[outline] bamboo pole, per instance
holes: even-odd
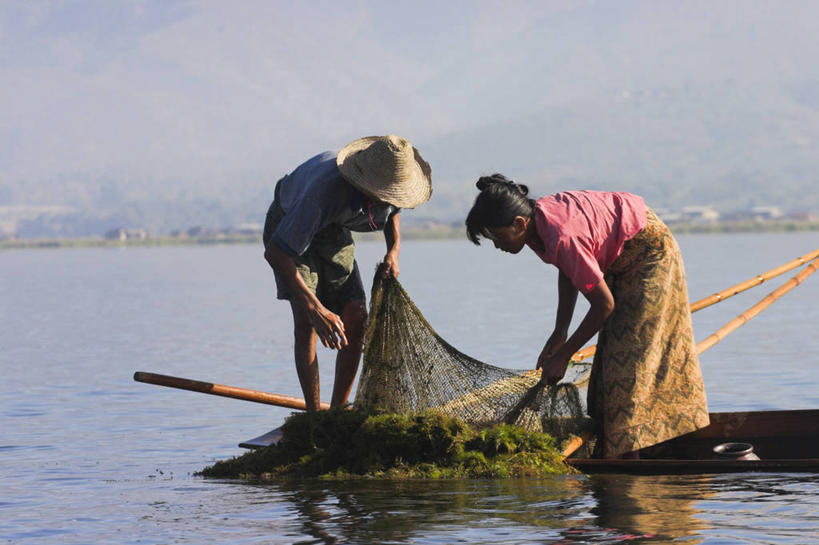
[[[819,257],[819,249],[808,253],[780,266],[758,275],[750,279],[695,302],[690,305],[692,313],[717,303],[738,294],[803,265]],[[580,362],[594,355],[596,349],[596,345],[591,345],[575,353],[571,358],[571,362]]]
[[[306,405],[304,399],[285,395],[270,393],[254,390],[199,381],[159,374],[138,371],[134,375],[134,380],[140,382],[170,387],[255,402],[300,410],[306,410]],[[320,409],[328,409],[330,404],[323,401],[320,405]]]
[[[819,249],[804,255],[785,264],[770,270],[753,278],[691,304],[691,311],[695,312],[702,309],[745,291],[762,283],[803,265],[819,257]]]
[[[769,294],[763,299],[701,342],[696,345],[697,353],[699,354],[712,347],[732,332],[758,314],[787,292],[802,283],[803,280],[819,269],[819,258],[816,258],[801,271],[787,282]]]

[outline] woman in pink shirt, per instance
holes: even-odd
[[[559,268],[557,321],[537,360],[542,384],[556,384],[564,375],[572,355],[598,333],[598,339],[587,398],[589,412],[597,427],[596,457],[636,457],[636,451],[708,425],[709,420],[705,393],[694,341],[683,264],[679,249],[669,230],[644,203],[642,198],[633,194],[592,191],[569,191],[547,196],[536,201],[528,198],[528,188],[496,174],[478,179],[479,194],[466,220],[468,238],[477,245],[481,236],[491,240],[497,249],[515,254],[527,246],[544,261]],[[579,291],[591,306],[575,332],[568,332]]]

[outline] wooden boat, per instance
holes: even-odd
[[[701,430],[640,450],[640,460],[613,460],[582,458],[570,455],[582,440],[563,452],[568,463],[583,473],[631,473],[654,474],[737,472],[752,471],[795,472],[819,472],[819,410],[784,410],[778,411],[727,412],[711,413],[711,424]],[[136,372],[134,377],[136,381],[304,410],[304,400],[293,397],[145,372]],[[749,443],[760,460],[742,460],[718,458],[713,451],[715,446],[730,442]],[[277,428],[239,444],[242,448],[256,449],[275,444],[281,437],[281,429]]]
[[[718,473],[754,471],[761,472],[819,472],[819,410],[787,410],[781,411],[728,412],[711,413],[711,424],[705,428],[641,450],[640,459],[628,460],[612,460],[568,457],[566,461],[581,472],[591,473],[672,474],[685,473]],[[729,442],[749,443],[760,460],[743,460],[720,458],[713,452],[714,446]]]
[[[255,449],[262,448],[276,444],[280,441],[283,435],[282,428],[278,427],[257,437],[239,443],[238,447],[249,449]]]
[[[588,474],[601,473],[655,474],[759,472],[819,472],[819,410],[791,410],[785,411],[724,412],[710,414],[711,424],[707,427],[692,433],[640,450],[641,459],[631,460],[612,460],[568,457],[565,461],[580,471]],[[714,453],[714,447],[726,443],[745,443],[751,445],[758,460],[733,459],[721,457]],[[277,428],[261,436],[241,443],[241,447],[252,449],[268,446],[277,442],[281,437],[281,429]]]

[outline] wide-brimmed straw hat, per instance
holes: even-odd
[[[413,208],[429,200],[432,192],[431,181],[431,168],[416,149],[405,139],[394,135],[362,137],[345,146],[337,155],[337,165],[343,177],[360,191],[374,198],[400,208]]]

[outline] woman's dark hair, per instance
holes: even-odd
[[[526,185],[518,184],[502,175],[497,173],[490,176],[483,176],[477,181],[476,186],[480,191],[466,219],[467,236],[474,244],[478,245],[480,236],[488,237],[487,228],[504,227],[512,224],[516,216],[533,217],[536,204],[534,200],[527,197],[529,191]]]

